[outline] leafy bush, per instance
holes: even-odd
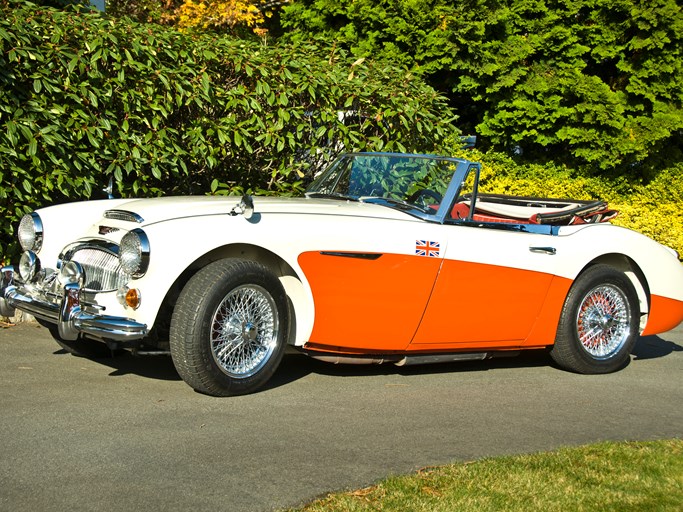
[[[13,231],[23,213],[46,204],[94,197],[111,176],[120,196],[145,196],[176,193],[297,193],[316,170],[342,150],[389,150],[448,153],[447,147],[458,147],[452,113],[441,96],[412,75],[374,61],[353,60],[345,52],[298,44],[271,47],[233,39],[183,34],[155,25],[142,25],[76,9],[60,11],[16,1],[0,0],[0,214],[4,220],[0,233],[0,253],[5,261],[18,256]],[[521,165],[499,154],[473,152],[466,156],[484,161],[485,180],[492,192],[604,199],[623,212],[616,222],[643,232],[683,253],[683,220],[679,212],[683,199],[683,164],[660,171],[651,183],[622,178],[599,179],[589,173],[559,166]]]
[[[378,63],[351,59],[343,52],[302,45],[270,46],[211,35],[189,35],[156,25],[141,25],[127,19],[111,20],[97,13],[74,8],[60,11],[23,2],[0,0],[0,213],[5,221],[0,234],[0,251],[5,260],[18,254],[12,231],[22,213],[49,203],[91,198],[113,176],[120,196],[190,193],[297,193],[317,168],[343,150],[388,150],[433,151],[454,134],[452,113],[441,96],[408,73]]]

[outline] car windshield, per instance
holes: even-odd
[[[455,172],[462,161],[451,158],[422,155],[410,155],[390,153],[357,153],[344,155],[338,159],[313,182],[306,191],[307,197],[318,197],[376,203],[420,216],[436,214],[451,183]]]

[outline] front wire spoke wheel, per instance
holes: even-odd
[[[209,264],[194,275],[180,293],[172,317],[170,335],[170,347],[174,364],[182,379],[197,391],[215,396],[230,396],[251,393],[263,388],[276,371],[283,357],[289,331],[289,311],[287,295],[278,277],[269,268],[258,262],[227,257]]]
[[[623,292],[615,286],[609,285],[602,285],[594,289],[587,294],[579,307],[576,321],[578,338],[583,348],[592,356],[597,359],[603,359],[608,358],[622,347],[627,340],[630,332],[631,313],[628,301]]]
[[[210,342],[212,354],[216,363],[225,374],[233,378],[247,378],[259,371],[271,355],[277,343],[278,329],[278,320],[277,307],[273,299],[265,289],[256,285],[243,285],[231,291],[219,305],[213,316]]]

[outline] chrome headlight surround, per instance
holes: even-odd
[[[136,228],[125,234],[121,240],[119,248],[119,262],[123,270],[128,274],[135,278],[142,277],[148,269],[150,253],[150,247],[148,238],[142,229]]]
[[[39,252],[42,246],[43,240],[43,226],[41,218],[36,212],[32,212],[23,216],[20,222],[17,234],[21,246],[24,251],[30,251]]]

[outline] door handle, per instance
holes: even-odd
[[[552,247],[536,246],[532,246],[528,249],[533,253],[541,253],[545,254],[554,255],[557,253],[556,248]]]

